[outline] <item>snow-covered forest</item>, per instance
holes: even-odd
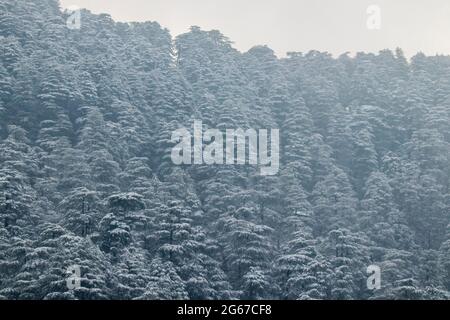
[[[409,62],[400,50],[334,57],[325,52],[291,53],[280,59],[267,46],[257,46],[244,53],[233,48],[232,41],[218,31],[205,31],[197,27],[175,38],[157,23],[117,23],[108,16],[81,11],[81,30],[67,28],[68,13],[62,12],[56,0],[0,0],[0,298],[9,299],[446,299],[450,296],[450,56],[415,55]],[[201,119],[207,128],[280,128],[280,170],[276,176],[261,176],[256,166],[205,165],[175,166],[170,159],[172,131],[182,127],[190,127],[194,119]],[[381,269],[381,288],[375,291],[367,287],[367,268],[373,264]],[[68,267],[80,266],[80,286],[74,289],[67,285]]]

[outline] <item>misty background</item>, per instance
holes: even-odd
[[[428,55],[450,54],[449,32],[450,28],[450,3],[446,0],[398,0],[394,1],[380,0],[345,0],[341,1],[327,0],[308,1],[304,0],[249,0],[245,1],[231,0],[197,0],[193,1],[173,0],[62,0],[61,5],[65,8],[73,5],[88,9],[96,13],[108,13],[117,21],[156,21],[169,30],[174,37],[188,31],[189,26],[196,25],[206,30],[217,29],[231,39],[239,50],[246,51],[256,45],[265,44],[272,48],[279,56],[284,56],[286,52],[292,51],[307,52],[311,50],[327,51],[336,56],[345,52],[377,52],[383,49],[401,47],[408,58],[420,51]],[[366,25],[368,15],[365,10],[371,5],[378,5],[381,10],[381,30],[369,30]]]

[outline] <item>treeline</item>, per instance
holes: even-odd
[[[71,30],[65,25],[68,14],[62,12],[56,0],[0,0],[0,298],[10,299],[449,299],[450,283],[450,57],[415,55],[409,63],[400,50],[333,58],[328,52],[289,53],[287,58],[278,59],[270,48],[260,45],[244,53],[235,50],[230,41],[218,31],[202,31],[198,26],[174,39],[157,23],[116,23],[108,16],[82,11],[81,30]],[[280,173],[276,176],[261,176],[255,166],[174,166],[170,160],[172,130],[191,125],[198,118],[208,128],[279,128],[281,137]],[[367,266],[377,265],[381,268],[382,288],[374,291],[367,288]],[[66,270],[75,264],[81,267],[81,288],[68,290]]]

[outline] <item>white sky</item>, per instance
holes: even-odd
[[[409,57],[420,51],[432,55],[437,54],[450,54],[450,0],[60,0],[63,8],[73,5],[89,9],[95,13],[109,13],[116,21],[156,21],[169,30],[173,36],[186,32],[191,25],[199,25],[203,30],[217,29],[233,41],[235,47],[241,51],[245,51],[255,45],[266,44],[283,57],[287,51],[306,52],[313,49],[332,53],[336,55],[349,51],[353,53],[358,51],[375,52],[387,48],[394,49],[400,46]],[[369,5],[378,5],[381,10],[381,30],[369,30],[366,25],[368,15],[366,11]]]

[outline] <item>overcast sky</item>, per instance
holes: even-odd
[[[63,7],[74,5],[89,9],[95,13],[108,13],[117,21],[157,21],[164,27],[168,28],[174,36],[186,32],[191,25],[199,25],[203,30],[217,29],[234,41],[234,46],[241,51],[245,51],[255,45],[266,44],[280,56],[284,56],[286,52],[293,51],[306,52],[312,49],[331,52],[336,55],[349,51],[353,53],[358,51],[375,52],[385,48],[394,49],[401,46],[409,57],[419,51],[429,54],[450,54],[450,0],[60,0]],[[366,24],[369,16],[376,17],[367,13],[367,8],[371,5],[377,5],[381,10],[381,29],[369,30]]]

